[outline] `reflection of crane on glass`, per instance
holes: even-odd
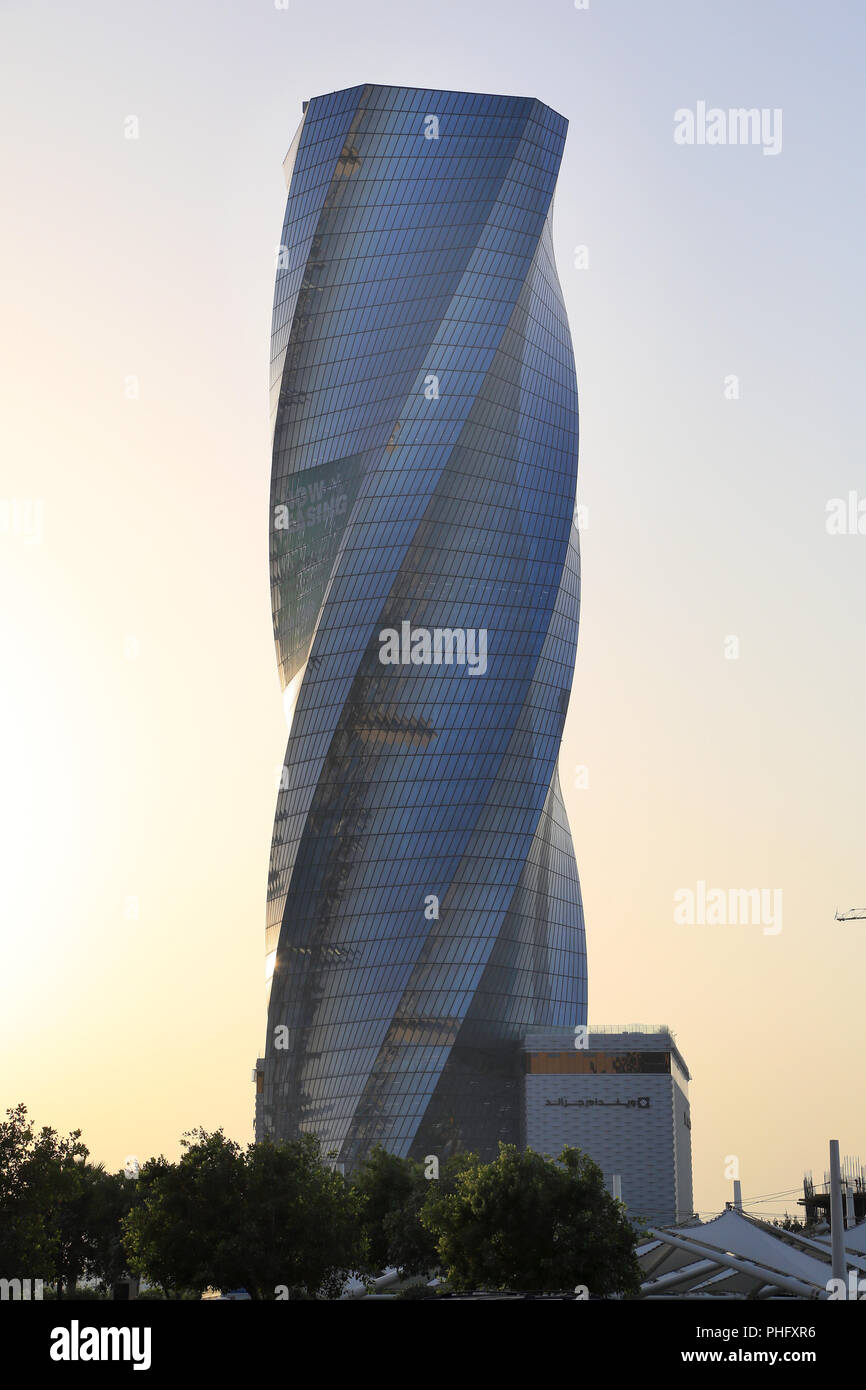
[[[835,920],[839,921],[862,920],[866,920],[866,908],[853,908],[841,913],[837,910],[835,916]]]

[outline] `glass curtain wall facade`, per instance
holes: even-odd
[[[571,341],[552,252],[551,209],[567,121],[533,99],[365,85],[310,100],[286,161],[288,195],[276,278],[272,342],[272,464],[270,547],[274,635],[289,727],[270,861],[266,950],[268,1021],[256,1134],[278,1140],[314,1131],[347,1172],[378,1142],[399,1155],[444,1157],[461,1147],[493,1157],[498,1139],[519,1139],[522,1096],[521,1038],[527,1026],[572,1026],[586,1021],[586,966],[580,885],[556,770],[575,661],[579,602],[578,535],[573,523],[577,472],[577,396]]]

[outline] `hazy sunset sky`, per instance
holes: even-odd
[[[669,1023],[690,1068],[696,1209],[711,1214],[731,1196],[725,1158],[738,1155],[745,1199],[797,1188],[806,1167],[823,1176],[830,1137],[866,1161],[862,1081],[866,922],[835,923],[834,910],[866,905],[866,534],[828,534],[831,499],[866,500],[863,428],[864,223],[862,78],[866,15],[856,2],[616,0],[407,4],[383,0],[96,3],[60,8],[4,0],[0,12],[3,226],[1,588],[0,1110],[24,1100],[37,1123],[82,1130],[94,1157],[117,1169],[128,1154],[177,1156],[181,1131],[200,1124],[252,1141],[252,1067],[264,1044],[264,929],[268,854],[285,725],[272,639],[268,563],[268,364],[274,268],[286,194],[281,165],[307,97],[367,82],[536,96],[570,120],[554,213],[556,255],[573,335],[580,395],[583,598],[575,683],[559,767],[586,904],[590,1024]],[[781,148],[676,144],[674,112],[700,104],[781,111]],[[782,891],[782,927],[676,924],[674,894],[698,886]],[[752,1209],[796,1210],[794,1195]]]

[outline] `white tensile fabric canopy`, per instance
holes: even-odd
[[[813,1299],[828,1299],[831,1285],[830,1243],[777,1229],[735,1210],[727,1210],[708,1222],[667,1228],[650,1228],[650,1239],[638,1248],[638,1257],[646,1276],[642,1288],[643,1297],[742,1297],[751,1293],[762,1297],[785,1296]],[[847,1265],[861,1279],[866,1273],[866,1222],[845,1233]]]

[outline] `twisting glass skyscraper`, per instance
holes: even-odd
[[[534,99],[365,85],[311,100],[286,161],[288,195],[275,288],[272,348],[271,576],[276,649],[290,727],[272,844],[266,944],[270,1012],[257,1126],[259,1137],[288,1138],[312,1130],[348,1169],[376,1142],[399,1154],[443,1156],[461,1146],[491,1157],[498,1139],[518,1139],[520,1040],[527,1026],[572,1026],[586,1020],[585,946],[580,888],[556,767],[575,661],[579,602],[579,555],[573,519],[577,471],[577,398],[572,347],[552,250],[551,209],[567,121]]]

